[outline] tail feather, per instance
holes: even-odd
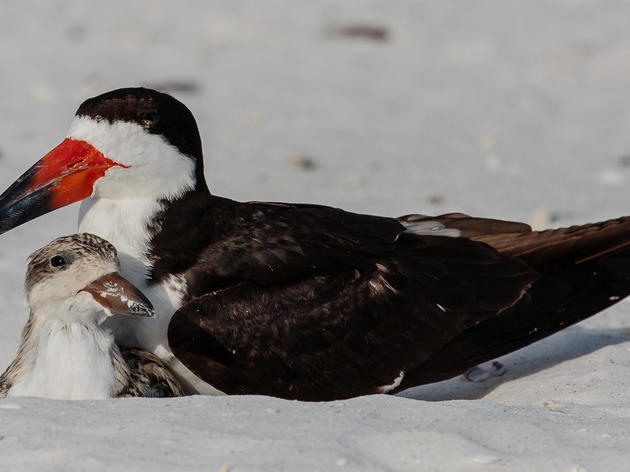
[[[616,303],[630,294],[630,217],[602,223],[536,233],[531,231],[520,233],[508,244],[508,238],[498,238],[502,243],[496,245],[495,249],[517,257],[526,262],[538,272],[540,279],[533,283],[526,296],[511,308],[470,328],[444,346],[419,367],[407,373],[399,390],[415,385],[443,380],[459,374],[475,365],[514,351],[585,319]],[[483,241],[493,246],[491,236],[479,237],[479,233],[471,238]]]
[[[408,215],[398,218],[403,222],[436,221],[448,229],[458,229],[463,237],[488,244],[501,253],[522,259],[533,266],[555,262],[567,262],[580,263],[615,252],[630,246],[630,220],[628,216],[596,223],[541,231],[532,231],[528,225],[521,223],[473,217],[459,213],[452,213],[433,217],[422,215]]]

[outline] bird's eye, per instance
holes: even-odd
[[[59,255],[52,257],[50,260],[50,265],[55,268],[58,268],[66,265],[66,261],[64,257]]]
[[[156,123],[159,119],[159,117],[157,113],[153,112],[146,112],[141,115],[141,122],[144,127],[147,127],[152,125]]]

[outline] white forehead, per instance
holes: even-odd
[[[136,192],[141,192],[147,196],[166,198],[173,198],[194,187],[195,181],[195,160],[184,155],[159,135],[150,133],[136,123],[118,121],[111,123],[106,120],[98,121],[85,116],[76,116],[72,122],[67,137],[89,143],[106,157],[129,168],[114,167],[108,170],[105,178],[98,181],[94,190],[104,192],[106,197],[113,197],[117,191],[117,196],[132,196]]]

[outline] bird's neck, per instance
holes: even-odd
[[[122,345],[136,346],[162,356],[169,352],[166,334],[170,318],[186,299],[186,282],[182,274],[196,260],[191,254],[193,244],[187,237],[194,233],[206,204],[211,198],[205,184],[198,190],[191,190],[173,201],[150,199],[117,199],[91,198],[82,203],[79,221],[79,231],[93,233],[107,240],[117,248],[121,266],[121,274],[141,290],[151,301],[156,311],[156,319],[132,318],[113,318],[107,321],[107,325],[114,333],[116,341]]]
[[[169,367],[190,392],[216,395],[220,392],[199,379],[174,357],[168,344],[167,331],[171,317],[189,297],[188,282],[185,275],[188,268],[197,262],[202,249],[208,244],[209,219],[205,218],[215,203],[223,207],[228,201],[211,195],[203,181],[199,180],[196,188],[171,201],[152,199],[89,199],[82,203],[78,230],[95,234],[107,240],[117,248],[121,264],[121,274],[141,290],[153,304],[157,318],[113,317],[107,320],[106,324],[112,331],[118,344],[128,346],[135,346],[158,355]]]
[[[8,396],[33,396],[60,399],[97,399],[113,397],[127,383],[128,377],[127,367],[123,360],[111,334],[102,328],[95,319],[70,321],[57,319],[47,319],[39,320],[31,316],[24,330],[22,341],[17,358],[7,371],[12,386],[8,392]]]
[[[212,198],[203,181],[197,188],[184,193],[175,199],[151,198],[116,199],[98,198],[90,198],[82,202],[79,217],[79,231],[95,234],[107,240],[117,248],[123,273],[131,282],[147,287],[149,281],[158,282],[170,274],[183,271],[187,266],[180,256],[180,267],[173,267],[165,273],[155,272],[155,265],[172,254],[186,252],[190,247],[196,229]]]
[[[88,232],[104,238],[117,248],[123,272],[134,283],[147,279],[151,266],[151,258],[148,250],[152,232],[159,229],[151,226],[164,207],[158,200],[150,199],[118,199],[90,198],[82,202],[80,210],[78,232]]]

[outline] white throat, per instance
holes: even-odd
[[[117,348],[114,343],[113,336],[99,326],[96,321],[76,321],[45,320],[33,326],[33,344],[28,355],[32,358],[27,360],[31,367],[8,392],[7,396],[33,396],[57,399],[97,399],[110,398],[116,385],[115,370],[113,360]]]
[[[113,319],[108,321],[119,343],[136,346],[156,352],[160,346],[167,349],[166,332],[170,318],[181,305],[181,280],[177,276],[160,284],[149,284],[149,276],[153,262],[148,255],[150,242],[149,225],[155,225],[157,215],[162,211],[164,202],[176,199],[195,186],[195,162],[159,135],[149,133],[139,124],[119,121],[112,123],[83,116],[74,118],[67,138],[88,142],[106,157],[121,165],[110,168],[103,177],[96,181],[91,198],[82,202],[79,219],[79,231],[95,234],[107,240],[118,249],[121,266],[121,274],[145,293],[155,307],[157,319]]]
[[[195,187],[195,162],[159,136],[149,133],[135,123],[98,121],[87,117],[76,117],[67,138],[87,141],[108,158],[126,167],[112,167],[95,184],[92,197],[82,202],[79,220],[79,231],[92,233],[106,239],[118,249],[121,266],[120,274],[142,291],[153,304],[156,314],[156,319],[120,317],[110,318],[106,323],[112,329],[117,343],[124,345],[132,345],[154,353],[164,360],[180,379],[199,393],[217,394],[216,390],[199,379],[175,359],[168,345],[167,332],[171,317],[181,306],[186,287],[184,278],[176,273],[158,284],[148,282],[153,262],[148,255],[150,236],[147,226],[156,224],[155,217],[162,209],[163,201],[173,201]]]
[[[149,249],[149,240],[148,225],[162,209],[162,205],[156,200],[150,199],[109,199],[92,197],[83,201],[80,208],[78,228],[79,232],[88,232],[104,238],[116,247],[121,263],[122,274],[135,284],[141,282],[144,287],[152,264],[147,256]]]
[[[161,283],[149,283],[149,275],[152,268],[152,261],[148,255],[150,238],[147,226],[162,208],[159,202],[146,199],[115,199],[92,198],[82,202],[79,220],[79,232],[88,232],[106,239],[117,248],[120,261],[120,274],[141,290],[149,299],[155,308],[156,318],[116,317],[107,320],[107,326],[111,328],[118,343],[137,347],[157,353],[160,347],[168,350],[167,335],[168,324],[175,311],[180,308],[182,301],[183,278],[174,276]]]

